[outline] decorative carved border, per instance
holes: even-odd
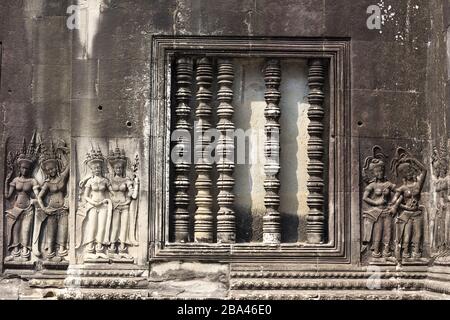
[[[382,291],[378,292],[368,291],[357,291],[353,292],[345,291],[328,292],[312,293],[303,292],[301,293],[277,293],[279,294],[265,293],[239,294],[233,294],[230,299],[233,300],[434,300],[437,298],[416,291],[410,292],[403,292],[399,290],[391,290],[387,291]]]
[[[96,291],[95,289],[91,290],[65,289],[57,293],[57,299],[60,300],[147,300],[150,292],[143,290],[126,290],[110,289],[110,291]]]
[[[155,36],[153,40],[151,61],[152,69],[150,116],[152,120],[149,154],[150,184],[149,195],[150,243],[149,254],[150,260],[168,260],[173,259],[223,261],[275,261],[279,263],[283,261],[297,261],[307,263],[350,263],[352,241],[350,225],[351,204],[349,191],[351,174],[350,137],[350,96],[350,42],[346,39],[263,38],[217,37],[187,37]],[[328,60],[328,70],[329,90],[327,98],[330,122],[329,163],[329,180],[335,182],[328,185],[328,242],[323,244],[307,244],[303,243],[272,245],[260,243],[213,244],[197,243],[169,243],[169,187],[171,112],[175,105],[175,101],[171,101],[171,84],[174,55],[179,54],[201,55],[221,57],[265,57],[288,58],[320,58]]]
[[[333,280],[316,279],[315,281],[302,279],[300,280],[295,280],[291,279],[283,281],[278,280],[274,281],[270,279],[262,281],[240,280],[233,281],[230,285],[230,290],[314,290],[368,290],[368,279],[331,279]],[[412,279],[397,279],[378,279],[377,284],[380,290],[393,290],[401,288],[403,290],[422,290],[424,287],[424,280]]]

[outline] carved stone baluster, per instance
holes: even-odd
[[[323,100],[324,102],[324,94],[323,89],[325,77],[325,68],[323,59],[311,59],[309,63],[308,83],[310,92],[309,91],[308,99],[310,106],[308,112],[308,117],[310,121],[308,128],[309,138],[307,151],[309,160],[307,166],[307,170],[309,177],[307,184],[308,194],[307,202],[309,209],[306,228],[307,238],[307,242],[313,244],[318,244],[323,243],[325,239],[325,234],[324,193],[323,195],[324,181],[323,177],[324,171],[324,165],[323,161],[324,149],[324,143],[322,138],[324,127],[323,121],[324,115]]]
[[[184,152],[190,147],[189,142],[184,134],[180,134],[177,144],[175,147],[178,157],[175,163],[175,178],[174,182],[175,192],[175,207],[174,224],[175,242],[187,242],[189,237],[189,210],[188,212],[189,200],[188,189],[190,184],[189,177],[190,162],[186,161]],[[191,86],[193,74],[193,63],[191,58],[182,57],[177,60],[176,69],[177,91],[176,95],[177,105],[175,110],[176,118],[175,130],[185,130],[187,135],[191,129],[190,118],[191,110],[189,103],[191,96]]]
[[[264,200],[266,211],[263,221],[263,242],[276,244],[281,242],[280,219],[280,214],[278,210],[280,202],[279,192],[280,186],[280,182],[278,176],[280,169],[280,143],[279,139],[280,129],[279,119],[281,114],[278,104],[281,97],[279,87],[281,80],[281,70],[279,60],[275,59],[269,59],[267,63],[264,76],[266,88],[265,95],[265,99],[267,104],[264,113],[266,119],[265,130],[266,139],[265,146],[265,156],[266,162],[264,166],[265,175],[264,188],[266,192]]]
[[[233,208],[234,196],[233,192],[234,180],[232,175],[234,168],[234,125],[232,121],[232,117],[234,112],[233,107],[231,104],[233,97],[232,87],[234,76],[234,71],[232,62],[228,59],[220,59],[218,62],[218,80],[219,88],[217,96],[220,103],[217,110],[218,120],[217,129],[221,132],[216,150],[219,156],[217,167],[219,175],[217,183],[219,193],[217,199],[219,207],[217,218],[217,242],[229,243],[235,241],[235,217]]]
[[[195,131],[197,138],[195,149],[196,161],[195,168],[197,175],[195,185],[197,192],[195,199],[197,208],[195,213],[194,230],[194,236],[195,242],[213,242],[213,225],[211,183],[212,159],[209,159],[205,149],[210,142],[209,137],[204,133],[212,127],[210,121],[212,113],[212,108],[210,104],[212,98],[211,87],[213,76],[212,64],[208,58],[204,57],[197,60],[196,77],[198,88],[197,95],[196,122]]]

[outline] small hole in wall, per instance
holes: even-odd
[[[103,106],[101,105],[99,105],[98,108],[99,111],[102,111],[103,110]]]
[[[132,125],[131,121],[127,121],[126,123],[127,127],[131,128]]]
[[[363,122],[361,121],[359,121],[357,122],[358,126],[362,126],[363,124]]]
[[[10,89],[8,89],[8,93],[11,94],[12,94],[13,91]]]
[[[51,298],[55,297],[55,293],[53,291],[49,291],[45,293],[43,297],[44,298]]]

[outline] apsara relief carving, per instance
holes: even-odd
[[[139,179],[137,174],[139,165],[139,159],[137,154],[133,162],[126,156],[125,151],[117,146],[108,153],[104,153],[99,146],[95,147],[92,145],[83,162],[86,172],[79,182],[79,198],[80,204],[77,211],[77,218],[81,227],[77,235],[77,249],[83,248],[83,262],[134,262],[134,258],[128,252],[129,246],[138,246],[137,235],[137,224]],[[133,174],[131,177],[127,175],[130,170]]]
[[[407,151],[401,147],[397,148],[395,155],[391,162],[390,168],[393,175],[398,183],[396,185],[385,177],[385,172],[387,157],[379,146],[373,146],[373,154],[365,159],[363,170],[363,176],[366,186],[363,194],[362,227],[362,253],[370,247],[371,253],[370,264],[401,263],[424,263],[428,260],[422,258],[424,241],[424,224],[426,209],[420,202],[421,195],[427,171],[424,165]]]
[[[52,140],[42,142],[40,136],[34,133],[29,144],[24,138],[22,146],[19,151],[10,151],[7,156],[7,174],[5,184],[5,197],[8,201],[6,213],[7,252],[6,263],[22,263],[34,260],[41,260],[57,263],[67,261],[69,244],[68,237],[68,225],[69,205],[67,187],[69,177],[70,163],[68,155],[70,150],[62,139]]]

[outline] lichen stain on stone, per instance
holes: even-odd
[[[176,3],[176,7],[172,14],[173,18],[173,24],[172,26],[174,35],[183,35],[188,33],[187,29],[188,27],[188,20],[190,19],[192,11],[190,7],[187,6],[185,1],[181,0],[177,0]]]
[[[100,15],[103,7],[103,0],[81,0],[77,3],[80,7],[79,16],[80,21],[79,39],[80,43],[83,48],[83,52],[82,59],[88,59],[92,56],[92,52],[94,45],[94,40],[97,33],[100,22]]]

